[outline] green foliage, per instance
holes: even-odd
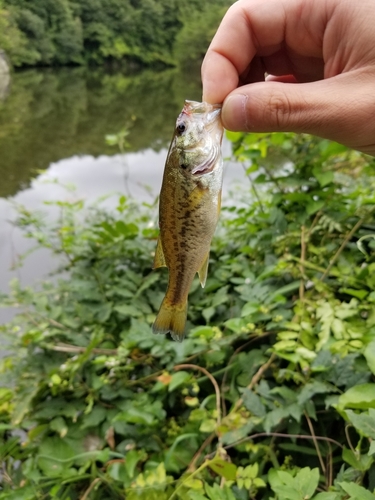
[[[194,6],[194,8],[190,5],[184,3],[181,7],[180,19],[182,26],[181,30],[177,33],[174,46],[174,55],[175,59],[181,67],[187,68],[194,67],[200,64],[222,18],[231,2],[224,0],[213,3],[203,3]]]
[[[61,215],[55,224],[20,207],[18,225],[41,246],[60,256],[63,275],[35,290],[13,283],[11,296],[2,298],[2,303],[23,309],[12,323],[1,328],[12,353],[2,360],[0,402],[1,499],[60,498],[190,500],[361,500],[374,498],[375,417],[374,346],[375,339],[374,254],[373,238],[363,238],[374,233],[375,185],[373,161],[333,143],[291,134],[249,135],[231,134],[235,157],[247,170],[250,186],[241,198],[237,192],[234,204],[223,208],[222,221],[212,246],[208,281],[203,291],[195,280],[189,297],[188,334],[182,345],[151,333],[151,326],[167,286],[167,272],[151,269],[157,234],[155,206],[140,206],[121,196],[114,212],[97,205],[86,208],[81,200],[54,203]],[[361,237],[366,253],[362,253],[356,244]]]
[[[193,1],[187,5],[175,0],[36,0],[2,0],[0,7],[0,27],[5,30],[0,35],[0,47],[7,51],[14,66],[82,64],[86,62],[100,64],[106,61],[120,61],[125,60],[144,65],[177,65],[172,51],[178,34],[182,29],[183,33],[179,40],[178,57],[190,59],[196,57],[200,59],[212,33],[213,23],[219,23],[218,10],[222,5],[230,5],[230,0],[213,0],[203,10],[199,2]],[[192,54],[181,47],[186,43],[188,48],[194,47]]]

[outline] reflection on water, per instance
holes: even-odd
[[[15,271],[9,269],[32,244],[25,239],[20,231],[8,222],[17,216],[11,202],[21,203],[29,210],[48,210],[43,201],[62,199],[73,196],[89,202],[112,192],[128,194],[140,200],[153,201],[160,188],[167,147],[171,138],[175,121],[185,98],[200,100],[201,92],[199,74],[187,77],[171,70],[162,73],[144,72],[133,76],[79,68],[58,70],[26,71],[14,75],[9,96],[0,106],[0,291],[7,292],[10,279],[17,276],[23,285],[34,284],[57,265],[46,251],[33,253],[21,269]],[[119,132],[124,126],[129,128],[127,153],[120,155],[117,148],[106,145],[105,135]],[[224,199],[234,179],[244,180],[241,166],[233,165],[224,174]],[[69,195],[58,183],[76,185],[76,193]],[[0,310],[0,323],[8,319],[10,314]],[[225,155],[230,153],[227,143]]]
[[[175,70],[160,72],[147,71],[134,75],[128,75],[120,72],[108,73],[97,69],[66,68],[58,70],[31,70],[18,73],[13,76],[9,97],[0,106],[0,196],[9,196],[26,186],[36,171],[47,168],[50,164],[64,158],[82,154],[98,155],[103,154],[115,154],[115,150],[106,145],[104,139],[106,134],[119,132],[124,126],[131,127],[128,138],[129,150],[133,152],[150,147],[157,150],[166,145],[170,139],[175,118],[181,108],[185,98],[199,100],[201,93],[199,75],[181,75]]]

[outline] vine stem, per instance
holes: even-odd
[[[345,426],[345,433],[347,440],[349,446],[354,455],[357,455],[355,448],[354,448],[350,438],[349,432],[348,431],[352,424],[349,424]]]
[[[224,372],[221,385],[221,390],[222,416],[225,417],[226,415],[226,407],[224,395],[224,390],[230,366],[231,366],[234,359],[240,352],[254,342],[274,334],[275,332],[272,331],[261,334],[263,335],[256,335],[248,341],[235,350],[229,360]]]
[[[194,471],[195,465],[202,453],[205,448],[212,442],[216,435],[214,432],[207,437],[193,457],[187,469],[188,473],[190,470],[190,472]]]
[[[290,434],[274,432],[260,432],[262,433],[257,433],[246,437],[239,440],[229,445],[223,447],[224,450],[227,450],[237,446],[247,441],[262,437],[276,437],[292,439],[291,438],[301,439],[314,440],[314,437],[310,435]],[[344,448],[342,444],[335,440],[331,438],[323,436],[315,436],[315,440],[319,440],[328,442],[336,445],[342,449]],[[206,456],[207,459],[211,458],[217,452],[215,452]]]
[[[183,481],[179,484],[168,500],[173,500],[174,497],[176,497],[177,491],[181,489],[186,482],[191,479],[198,474],[208,466],[210,462],[210,460],[205,460],[201,466],[192,473]]]
[[[304,271],[304,264],[306,256],[306,247],[305,232],[305,228],[303,225],[301,228],[301,246],[300,267],[300,271],[301,275],[299,293],[299,298],[301,302],[304,300],[304,290],[305,292],[304,276],[305,272]]]
[[[308,412],[304,412],[313,440],[322,470],[325,476],[326,474],[326,468],[320,451],[319,447],[314,430],[311,420],[307,413]]]
[[[323,277],[322,275],[321,280],[322,282],[326,278],[334,264],[346,246],[349,241],[355,233],[372,213],[374,212],[375,208],[374,206],[364,217],[363,217],[358,220],[349,233],[348,233],[343,242],[335,254],[324,272]]]
[[[87,351],[87,347],[80,347],[67,344],[59,344],[55,345],[49,344],[45,344],[43,347],[49,350],[52,350],[58,352],[73,353],[71,354],[80,353],[84,353]],[[90,351],[94,354],[113,355],[117,355],[118,351],[117,349],[105,349],[95,348]]]
[[[244,170],[245,174],[249,180],[250,184],[255,196],[256,197],[259,204],[260,209],[263,214],[265,213],[265,212],[261,199],[257,190],[250,175],[248,174],[247,173],[247,169],[244,163],[242,162],[241,164]]]
[[[220,425],[221,421],[221,400],[220,389],[214,377],[204,368],[200,366],[192,364],[179,364],[181,365],[176,365],[174,368],[176,371],[184,369],[194,369],[202,372],[206,376],[207,376],[213,385],[215,390],[216,396],[217,421],[217,425]]]
[[[247,387],[247,389],[251,390],[259,381],[263,375],[264,373],[270,366],[273,362],[276,357],[275,353],[273,353],[267,362],[260,367],[253,377],[250,383]],[[243,403],[243,399],[242,398],[238,399],[231,412],[231,413],[236,411],[240,408]]]
[[[80,500],[84,500],[88,499],[88,497],[90,493],[98,482],[102,481],[101,480],[100,478],[97,478],[92,481],[88,488],[80,499]]]

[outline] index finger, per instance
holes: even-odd
[[[321,56],[322,16],[323,7],[319,12],[316,2],[305,0],[240,0],[231,6],[224,17],[214,37],[203,61],[202,68],[203,100],[212,103],[222,103],[228,94],[238,86],[241,75],[246,72],[255,55],[268,56],[278,51],[285,44],[292,50],[304,56]]]

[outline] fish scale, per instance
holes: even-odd
[[[175,129],[167,157],[160,196],[159,213],[160,232],[154,262],[154,268],[167,267],[169,271],[168,287],[153,327],[154,333],[170,333],[173,339],[182,341],[185,334],[188,295],[194,276],[198,273],[202,287],[205,286],[210,246],[219,216],[222,184],[223,164],[221,153],[221,144],[223,132],[220,116],[221,106],[185,100],[185,105],[177,120]]]

